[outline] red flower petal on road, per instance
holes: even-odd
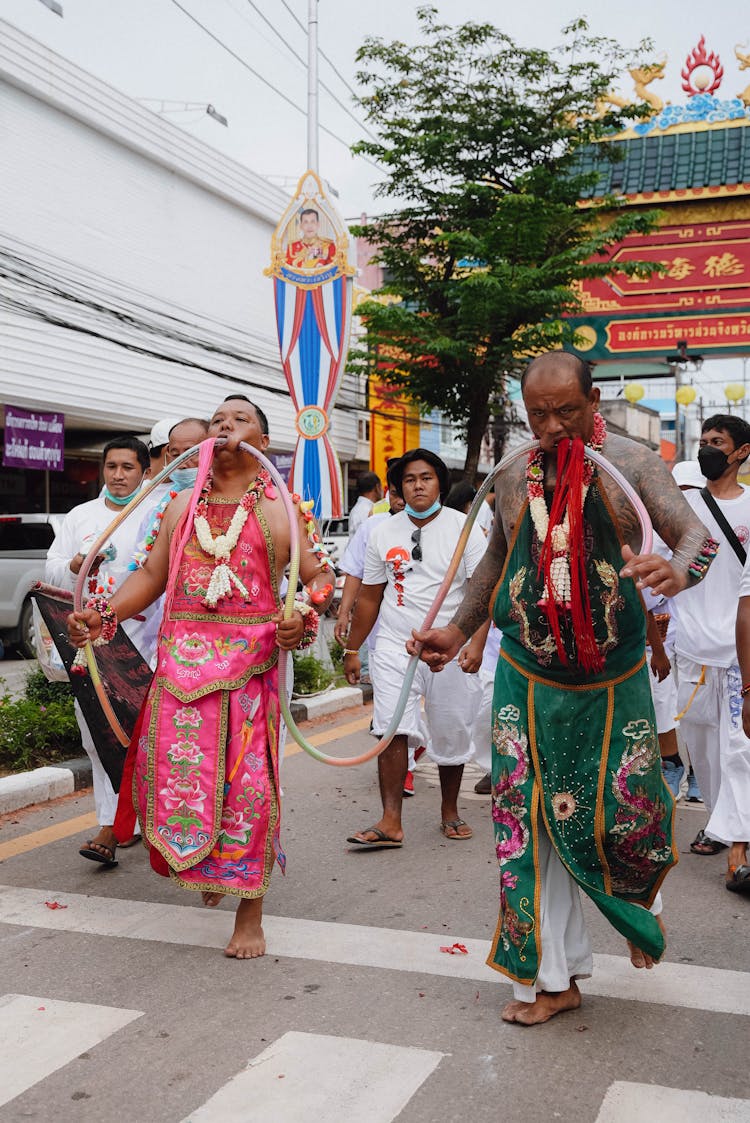
[[[66,909],[68,906],[60,903],[56,901],[45,901],[46,907],[53,910],[60,909]]]
[[[439,951],[453,955],[456,954],[468,954],[468,950],[464,944],[460,943],[455,943],[450,946],[441,946]]]

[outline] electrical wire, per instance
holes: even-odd
[[[240,56],[202,23],[177,0],[170,1],[177,8],[217,44],[254,76],[267,86],[284,101],[304,116],[306,116],[306,110],[252,67]],[[320,130],[346,147],[351,152],[351,145],[345,140],[326,126],[319,122]],[[381,167],[373,160],[361,153],[352,153],[375,167],[378,171],[382,171]]]
[[[328,64],[336,75],[354,98],[360,97],[331,59],[321,48],[319,52],[321,56]],[[307,35],[307,30],[304,24],[297,16],[286,0],[281,0],[282,5],[286,9],[303,32]]]
[[[293,56],[306,70],[308,64],[307,59],[297,52],[267,17],[253,0],[245,0]],[[326,83],[320,79],[320,87],[343,109],[359,128],[363,132],[377,144],[378,139],[372,131],[362,122],[357,117]]]
[[[129,308],[106,303],[107,297],[100,282],[93,288],[82,283],[61,278],[12,252],[0,250],[0,279],[10,283],[0,286],[0,305],[55,327],[109,343],[126,351],[209,374],[225,382],[244,385],[251,390],[260,389],[275,396],[288,398],[288,388],[280,383],[277,360],[272,364],[229,345],[195,335],[187,330],[196,324],[166,313],[154,313],[150,307],[132,301]],[[346,414],[365,415],[402,423],[404,416],[381,409],[371,411],[365,402],[356,402],[362,391],[356,385],[344,391],[355,400],[349,402],[338,400],[335,408]],[[233,372],[211,365],[210,360],[176,354],[162,345],[167,341],[240,364],[241,369]],[[454,434],[453,424],[443,419],[430,423],[447,435]],[[75,313],[89,315],[89,322],[79,322],[70,317]],[[42,307],[40,300],[56,300],[58,308]],[[259,379],[258,374],[264,370],[268,372],[269,381]],[[13,296],[10,285],[22,290]],[[122,304],[126,303],[122,297],[114,297]],[[131,338],[124,337],[123,332],[130,332]]]

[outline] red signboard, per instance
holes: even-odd
[[[731,221],[720,223],[689,224],[661,227],[649,234],[627,236],[612,255],[613,270],[607,277],[582,281],[580,288],[584,316],[620,314],[711,311],[750,306],[750,222]],[[664,266],[664,272],[643,278],[618,272],[616,262],[656,261]]]
[[[653,317],[632,319],[611,319],[605,325],[605,345],[612,355],[636,353],[675,351],[679,340],[688,340],[690,347],[704,352],[713,349],[723,349],[734,343],[739,349],[750,348],[750,313],[730,313],[714,316],[682,316],[678,318]]]

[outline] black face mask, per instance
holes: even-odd
[[[729,465],[727,454],[720,449],[714,446],[707,445],[699,449],[698,454],[698,461],[702,474],[710,481],[717,481],[723,474]]]

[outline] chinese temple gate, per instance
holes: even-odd
[[[640,378],[665,374],[665,354],[675,351],[681,341],[707,358],[750,354],[750,84],[739,96],[723,99],[715,95],[724,75],[719,57],[707,51],[702,37],[682,69],[683,87],[688,95],[686,106],[664,105],[645,85],[663,72],[664,64],[657,65],[645,84],[636,85],[639,95],[654,106],[654,115],[608,142],[620,149],[623,158],[615,164],[603,158],[599,149],[588,148],[582,156],[582,170],[598,172],[598,185],[589,192],[591,201],[613,194],[631,206],[663,213],[658,227],[648,234],[627,236],[612,255],[613,271],[607,277],[583,281],[579,290],[583,313],[573,319],[580,339],[575,353],[597,363],[597,379],[618,376],[617,363],[638,361]],[[617,272],[616,264],[630,260],[661,262],[665,270],[646,279]],[[740,70],[750,69],[750,57],[735,49]]]

